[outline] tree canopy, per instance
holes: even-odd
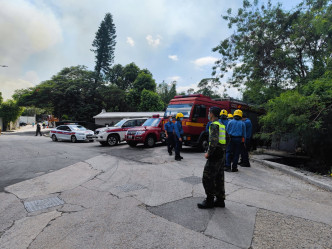
[[[220,53],[221,57],[216,63],[213,73],[218,79],[224,77],[226,73],[231,72],[232,76],[228,79],[228,83],[236,87],[245,87],[244,100],[262,105],[269,99],[278,96],[286,89],[302,85],[313,79],[322,76],[327,66],[327,59],[331,57],[332,33],[331,27],[332,13],[331,2],[327,0],[305,0],[294,9],[286,12],[279,3],[274,6],[269,0],[267,4],[261,4],[257,1],[251,3],[247,0],[243,0],[243,6],[233,16],[232,9],[228,10],[226,15],[221,16],[228,22],[229,29],[235,27],[233,35],[223,40],[212,50]]]
[[[101,72],[105,75],[109,72],[109,69],[112,64],[114,60],[114,53],[116,42],[116,29],[114,24],[112,15],[109,13],[107,13],[104,18],[99,27],[92,45],[95,48],[91,50],[95,53],[95,71],[98,77],[100,76]]]
[[[297,138],[298,146],[327,166],[328,153],[326,148],[332,148],[332,141],[327,134],[332,132],[331,124],[332,116],[332,72],[332,2],[327,0],[304,0],[296,7],[288,11],[284,10],[280,4],[274,5],[269,0],[267,4],[261,4],[256,0],[252,2],[244,0],[243,5],[234,15],[230,8],[223,17],[228,23],[229,28],[234,28],[234,33],[226,39],[222,40],[218,46],[213,49],[221,55],[213,69],[213,75],[217,78],[222,78],[228,73],[232,73],[227,82],[231,85],[243,89],[243,100],[249,102],[265,106],[267,113],[261,118],[262,132],[257,136],[268,140],[279,141],[288,137]]]

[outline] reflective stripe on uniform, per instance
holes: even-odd
[[[219,143],[222,144],[226,144],[226,130],[225,125],[224,125],[220,123],[218,122],[220,121],[215,121],[211,124],[215,124],[219,126]],[[209,128],[209,132],[210,134],[211,125]]]

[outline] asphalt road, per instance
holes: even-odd
[[[126,143],[122,143],[114,147],[101,146],[98,142],[81,142],[75,143],[60,141],[62,142],[54,142],[48,137],[33,136],[33,132],[27,133],[18,133],[0,136],[0,192],[4,192],[4,187],[51,172],[88,159],[101,154],[115,155],[134,160],[141,157],[146,156],[146,152],[153,153],[153,149],[147,149],[140,145],[135,148],[130,148]]]
[[[5,187],[10,185],[48,173],[88,159],[101,154],[113,155],[122,158],[134,161],[138,161],[142,158],[146,158],[147,155],[158,154],[155,148],[146,148],[140,144],[135,148],[131,148],[124,141],[115,147],[102,146],[97,142],[83,142],[73,143],[66,141],[53,142],[49,137],[42,136],[35,136],[33,132],[25,132],[23,133],[15,133],[0,136],[0,192],[3,192]],[[199,152],[194,148],[184,146],[183,151],[191,153]],[[165,146],[159,143],[156,148]],[[166,154],[166,146],[165,151]]]

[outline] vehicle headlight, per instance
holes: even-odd
[[[145,133],[145,131],[138,131],[137,130],[136,135],[141,135]]]

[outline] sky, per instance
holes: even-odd
[[[220,41],[230,36],[233,31],[228,29],[227,22],[220,17],[230,8],[236,10],[243,5],[241,0],[95,0],[0,0],[0,90],[5,99],[10,99],[15,90],[34,86],[50,78],[65,67],[84,65],[93,71],[95,63],[94,53],[90,51],[97,30],[106,13],[111,13],[116,27],[116,43],[114,64],[120,64],[125,65],[133,62],[142,69],[146,68],[152,73],[157,85],[163,81],[170,83],[175,80],[177,84],[177,92],[185,91],[191,88],[197,89],[197,85],[201,79],[211,77],[212,69],[215,61],[220,57],[218,53],[212,52],[212,48],[216,47]],[[234,88],[220,89],[216,90],[221,94],[226,90],[230,97],[241,98],[241,92]],[[279,0],[286,10],[295,7],[301,0]],[[221,81],[226,82],[227,78]]]

